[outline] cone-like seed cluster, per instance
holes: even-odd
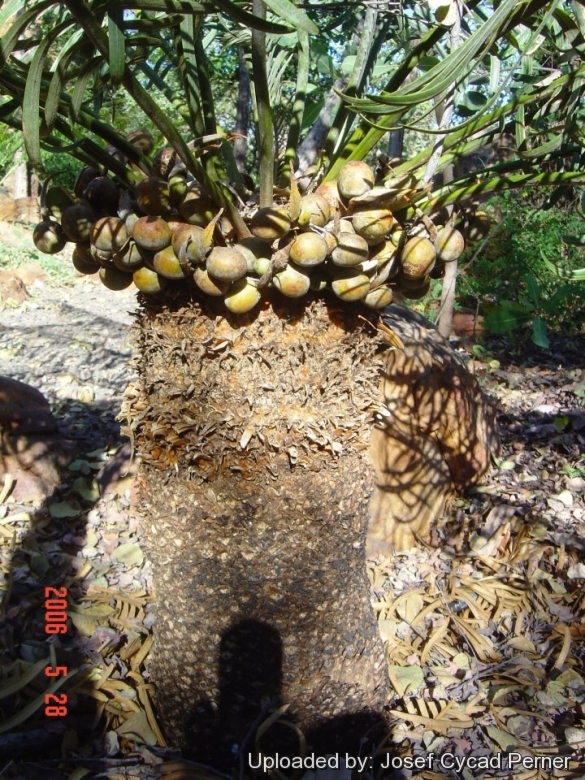
[[[341,168],[337,181],[328,181],[309,194],[300,195],[295,187],[271,207],[259,208],[252,203],[241,211],[252,237],[238,238],[229,220],[202,187],[188,175],[173,151],[167,147],[154,156],[153,168],[158,175],[146,177],[133,190],[123,189],[97,169],[85,168],[79,173],[72,195],[60,186],[46,191],[45,218],[35,229],[33,239],[38,249],[49,254],[60,251],[68,240],[76,244],[72,260],[77,271],[87,274],[99,273],[100,280],[111,290],[122,290],[133,282],[143,293],[160,294],[168,284],[196,284],[205,294],[223,297],[226,307],[234,313],[246,313],[260,302],[263,288],[273,287],[285,296],[298,297],[330,288],[343,301],[361,301],[373,308],[382,308],[391,302],[394,290],[413,300],[427,293],[431,279],[442,276],[444,264],[458,258],[465,248],[464,234],[450,222],[445,226],[436,226],[430,218],[424,218],[415,225],[404,220],[416,183],[412,176],[394,177],[377,186],[373,169],[364,162],[350,161]],[[481,211],[467,218],[467,237],[476,240],[486,234],[490,223]]]

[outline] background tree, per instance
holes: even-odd
[[[155,574],[159,619],[152,672],[167,733],[207,763],[227,767],[246,752],[267,747],[298,751],[299,728],[319,751],[357,751],[365,734],[375,737],[388,694],[385,661],[369,602],[363,562],[364,527],[373,480],[367,453],[384,347],[374,311],[363,304],[384,305],[397,291],[416,299],[429,287],[428,268],[408,276],[404,251],[408,237],[437,243],[437,225],[447,220],[479,235],[485,227],[475,201],[501,188],[582,183],[581,97],[584,69],[580,60],[584,30],[581,5],[533,1],[410,3],[380,9],[375,5],[314,3],[303,9],[286,0],[253,0],[251,8],[226,0],[211,5],[177,0],[25,2],[7,0],[0,10],[0,120],[22,130],[30,163],[43,172],[42,149],[66,154],[111,176],[123,192],[115,204],[120,222],[110,221],[102,192],[78,179],[76,196],[91,204],[45,204],[56,246],[63,240],[54,218],[60,208],[68,239],[76,238],[76,267],[95,272],[113,289],[134,282],[156,295],[143,298],[137,342],[140,385],[127,394],[128,427],[141,458],[140,497]],[[338,180],[347,163],[369,159],[373,167],[359,168],[363,194],[333,196],[330,233],[338,246],[344,241],[341,228],[361,212],[390,211],[382,237],[388,255],[371,250],[350,270],[329,259],[312,271],[290,260],[292,242],[305,232],[322,237],[323,230],[301,194]],[[506,131],[517,134],[516,158],[434,188],[434,174]],[[178,211],[197,228],[161,259],[144,248],[131,258],[138,213],[176,224]],[[400,163],[375,162],[375,150],[386,152],[388,133],[413,123],[431,133],[432,142]],[[224,284],[215,265],[208,274],[213,248],[243,247],[264,230],[264,250],[251,253],[242,278]],[[422,505],[430,499],[418,489],[434,477],[422,469],[412,484],[406,467],[404,492]],[[439,104],[452,119],[430,129],[427,118]],[[209,296],[190,282],[206,273],[218,296]],[[149,137],[170,149],[152,157]],[[245,119],[248,88],[252,97],[252,122]],[[288,273],[298,286],[286,295]],[[277,718],[288,705],[289,721]]]

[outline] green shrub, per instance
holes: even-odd
[[[565,281],[561,276],[585,265],[585,255],[582,247],[570,242],[571,237],[582,235],[585,226],[572,201],[566,200],[547,209],[547,199],[552,193],[542,193],[540,205],[517,192],[507,192],[491,200],[487,208],[494,225],[491,235],[479,251],[473,247],[466,253],[459,288],[459,299],[462,304],[479,302],[481,310],[486,314],[486,326],[493,332],[523,333],[531,325],[533,341],[540,346],[548,346],[547,330],[570,332],[580,329],[585,321],[585,282]]]

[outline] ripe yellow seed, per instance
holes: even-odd
[[[407,241],[402,250],[401,256],[403,272],[405,276],[413,279],[419,279],[425,276],[431,270],[436,258],[436,251],[434,245],[428,238],[420,236],[415,236]]]
[[[167,280],[152,270],[146,267],[142,267],[134,272],[132,276],[135,285],[141,292],[149,294],[155,294],[160,292],[167,286]]]
[[[368,276],[356,269],[349,269],[338,278],[332,281],[331,286],[334,293],[340,298],[345,301],[357,301],[365,298],[369,291],[370,285],[370,280]]]
[[[275,275],[273,279],[274,286],[283,294],[288,297],[300,297],[304,295],[309,291],[310,285],[310,278],[308,273],[289,264],[286,268]]]
[[[265,207],[259,209],[253,217],[250,224],[250,229],[253,235],[257,237],[270,242],[283,237],[290,231],[291,225],[291,221],[289,216],[285,209],[274,207]]]
[[[309,232],[299,234],[294,240],[290,249],[290,259],[297,264],[304,267],[311,267],[319,264],[323,262],[327,256],[328,252],[328,246],[326,240],[314,233]]]
[[[238,314],[242,314],[246,313],[255,307],[261,299],[261,295],[259,290],[245,278],[243,278],[232,284],[224,299],[226,307],[232,312]]]
[[[155,271],[165,278],[176,279],[185,278],[184,272],[172,246],[168,246],[154,255],[153,261],[153,267]]]
[[[452,227],[448,226],[438,231],[437,236],[434,243],[438,254],[438,258],[444,262],[450,262],[458,259],[464,250],[465,246],[465,242],[463,236],[460,231]]]
[[[363,195],[373,187],[375,180],[374,172],[367,163],[360,161],[349,161],[343,165],[339,172],[337,184],[339,192],[346,199]]]

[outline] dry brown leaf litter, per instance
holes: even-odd
[[[388,658],[390,675],[396,694],[389,704],[394,723],[389,743],[399,754],[423,755],[429,751],[481,755],[519,749],[531,754],[558,755],[578,751],[566,777],[582,777],[581,748],[585,745],[583,647],[585,631],[582,552],[585,472],[582,468],[585,372],[580,367],[495,365],[485,362],[482,369],[501,406],[506,446],[498,470],[483,487],[451,506],[452,526],[445,527],[442,551],[422,548],[368,565],[375,608]],[[95,476],[113,453],[93,451],[73,462],[64,489],[45,506],[17,505],[11,502],[9,480],[0,490],[0,563],[4,580],[0,640],[4,663],[0,688],[3,736],[43,722],[39,717],[48,683],[39,672],[47,662],[47,644],[38,628],[43,586],[49,571],[52,585],[60,578],[70,586],[74,642],[54,645],[76,671],[64,685],[73,702],[91,701],[95,706],[80,719],[92,737],[71,726],[53,735],[53,744],[60,743],[66,763],[38,761],[29,772],[26,762],[4,763],[6,777],[68,777],[203,777],[207,772],[156,750],[162,742],[150,704],[152,693],[146,673],[153,618],[148,567],[140,553],[140,523],[128,514],[130,484],[98,499]],[[530,770],[522,775],[526,779],[551,776]],[[419,778],[449,776],[426,771]]]

